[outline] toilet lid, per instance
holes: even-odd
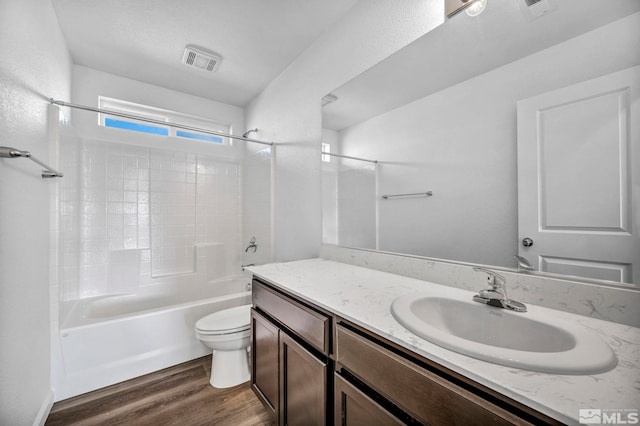
[[[236,307],[222,310],[206,316],[197,321],[195,327],[198,332],[205,334],[227,334],[241,331],[248,330],[250,325],[250,313],[251,305],[244,305]]]

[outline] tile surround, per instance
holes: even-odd
[[[95,140],[81,139],[70,126],[62,137],[64,141],[60,145],[61,169],[65,170],[65,179],[60,181],[57,197],[53,200],[52,220],[57,234],[52,273],[58,283],[61,323],[73,301],[82,298],[134,291],[140,286],[153,283],[158,279],[165,281],[184,272],[200,274],[207,280],[240,274],[244,241],[243,228],[247,222],[242,209],[242,186],[255,188],[268,212],[271,208],[270,182],[271,156],[257,155],[217,156],[200,152],[196,153]],[[262,228],[270,229],[270,221],[257,216],[250,232],[257,233]],[[265,249],[270,247],[270,232],[260,232]],[[244,162],[250,162],[255,168],[249,176],[243,176]]]

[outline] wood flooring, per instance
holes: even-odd
[[[249,383],[226,389],[215,389],[209,384],[211,356],[207,356],[118,384],[55,403],[44,426],[93,425],[106,425],[163,426],[178,425],[182,426],[225,425],[234,426],[275,425],[269,413],[250,389]]]

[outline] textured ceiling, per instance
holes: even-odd
[[[110,73],[238,106],[244,106],[249,102],[319,36],[337,22],[358,0],[61,0],[52,0],[70,51],[75,63]],[[196,44],[218,53],[224,58],[217,72],[211,73],[188,67],[180,63],[186,44]]]

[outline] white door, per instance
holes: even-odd
[[[527,259],[539,270],[548,272],[630,283],[640,284],[640,66],[628,69],[520,101],[517,106],[518,124],[518,178],[519,254]]]

